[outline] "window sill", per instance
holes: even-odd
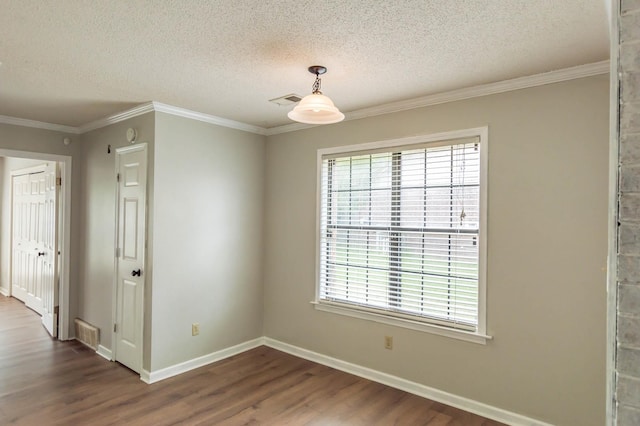
[[[406,319],[391,317],[371,312],[362,311],[340,306],[312,301],[311,303],[316,310],[372,321],[380,323],[443,336],[478,344],[486,344],[487,340],[492,340],[491,336],[485,335],[480,333],[453,329]]]

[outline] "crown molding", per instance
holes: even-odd
[[[401,101],[384,104],[345,113],[345,121],[355,120],[385,114],[397,112],[478,97],[501,93],[581,78],[604,74],[610,71],[609,60],[567,68],[498,82],[485,84]],[[315,127],[317,125],[307,125],[299,123],[294,123],[267,129],[267,135],[272,135]]]
[[[610,69],[609,60],[598,62],[503,81],[470,87],[366,108],[345,113],[345,121],[355,120],[385,114],[397,112],[505,92],[609,73]],[[76,127],[49,123],[0,115],[0,123],[57,131],[74,134],[81,134],[151,112],[155,111],[200,121],[216,125],[267,136],[311,128],[319,126],[299,123],[293,123],[275,127],[265,128],[165,104],[153,101],[145,103],[125,111]]]
[[[148,102],[118,113],[113,115],[90,122],[79,127],[80,133],[84,133],[104,127],[154,111],[154,107],[153,102]]]
[[[262,135],[267,135],[267,129],[261,127],[240,122],[190,110],[165,104],[157,102],[152,102],[153,108],[156,112],[162,112],[177,116],[205,122],[212,124],[235,129]]]
[[[77,134],[81,134],[79,128],[75,127],[32,120],[0,115],[0,123],[25,127],[35,128],[47,130],[57,131],[66,133]]]
[[[0,123],[11,124],[28,127],[45,129],[77,134],[82,134],[151,112],[162,112],[173,115],[205,122],[212,124],[263,135],[267,135],[267,129],[260,127],[228,119],[165,104],[153,101],[145,103],[124,111],[90,122],[78,127],[74,127],[48,123],[6,116],[0,116]]]
[[[296,123],[292,123],[275,127],[271,127],[266,130],[266,135],[269,136],[274,135],[301,130],[307,129],[320,126],[322,125],[303,124],[305,123],[294,122]],[[349,121],[349,113],[344,112],[346,118],[342,121]]]

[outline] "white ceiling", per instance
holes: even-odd
[[[78,126],[152,100],[265,128],[291,123],[286,114],[292,107],[274,105],[267,100],[291,93],[309,94],[314,77],[306,71],[309,65],[325,65],[329,71],[323,78],[322,89],[344,113],[391,102],[605,60],[609,58],[608,21],[604,0],[176,0],[0,0],[0,115],[73,126]]]

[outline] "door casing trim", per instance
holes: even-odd
[[[59,203],[60,227],[58,236],[59,242],[60,257],[59,268],[59,302],[58,335],[58,340],[70,340],[70,335],[69,331],[70,317],[70,257],[71,235],[71,196],[72,157],[63,155],[52,154],[5,149],[0,148],[0,157],[9,157],[57,162],[60,166],[62,181],[59,197]],[[10,258],[9,265],[11,277],[11,260]]]

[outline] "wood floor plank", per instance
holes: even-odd
[[[181,425],[329,425],[333,426],[356,425],[500,426],[500,423],[342,372],[263,346],[221,361],[151,385],[141,382],[138,375],[119,364],[107,361],[77,341],[62,342],[51,339],[41,325],[39,317],[15,299],[0,296],[0,425]]]

